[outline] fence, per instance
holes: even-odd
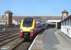
[[[5,26],[7,22],[7,20],[0,19],[0,32],[4,32],[6,30]]]

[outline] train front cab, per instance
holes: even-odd
[[[24,38],[24,40],[28,41],[33,39],[36,35],[35,27],[36,23],[34,19],[32,18],[27,18],[23,20],[21,20],[20,25],[20,34],[19,32],[20,38]]]

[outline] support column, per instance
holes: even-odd
[[[58,26],[57,21],[56,23],[56,29]]]

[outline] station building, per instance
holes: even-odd
[[[4,23],[4,25],[8,25],[8,26],[12,25],[12,15],[13,13],[9,10],[5,11],[5,12],[0,18],[1,19],[0,22],[1,20],[0,24]]]
[[[61,31],[69,37],[71,38],[71,15],[69,15],[68,11],[64,10],[62,13],[61,26]]]
[[[6,25],[7,24],[8,25],[12,25],[12,12],[8,10],[5,12],[5,16],[4,16],[7,21]]]

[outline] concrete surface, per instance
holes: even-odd
[[[66,39],[60,35],[59,34],[56,30],[58,29],[47,29],[49,30],[45,30],[41,35],[40,33],[36,39],[35,43],[33,44],[31,50],[71,50],[71,42],[68,42],[70,41]]]

